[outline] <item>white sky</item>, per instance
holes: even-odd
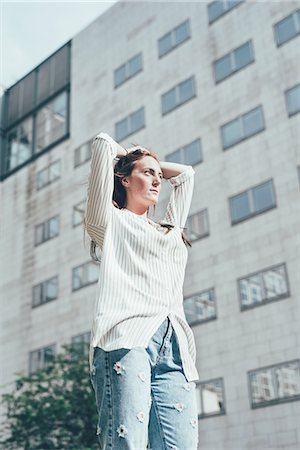
[[[98,1],[46,1],[42,0],[36,1],[22,1],[0,0],[0,85],[6,89],[25,75],[57,49],[89,24],[114,4],[118,0]]]

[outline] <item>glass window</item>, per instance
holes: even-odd
[[[225,403],[224,396],[223,379],[217,379],[215,380],[207,381],[205,382],[197,383],[197,388],[198,396],[201,397],[197,400],[198,408],[198,417],[202,418],[213,415],[224,414],[225,412]]]
[[[166,159],[167,161],[172,162],[183,163],[183,153],[181,148],[170,154],[166,155]]]
[[[248,137],[260,131],[264,128],[264,124],[263,120],[262,109],[263,108],[259,107],[247,113],[242,117],[244,133],[244,137]]]
[[[194,78],[191,78],[179,84],[179,102],[182,103],[186,102],[194,96],[193,79]]]
[[[239,289],[241,305],[242,309],[260,304],[262,304],[275,299],[280,299],[288,296],[289,295],[286,269],[284,264],[267,269],[239,280]]]
[[[198,139],[183,147],[184,163],[188,165],[194,165],[199,163],[202,162],[202,154],[201,141],[202,140]]]
[[[222,133],[223,147],[225,149],[239,142],[242,138],[242,129],[241,122],[240,118],[237,118],[222,126],[221,131],[222,129]]]
[[[129,60],[129,70],[130,76],[132,76],[138,73],[142,68],[142,54],[140,53]]]
[[[131,120],[131,132],[133,133],[137,131],[143,127],[144,125],[144,108],[142,108],[137,111],[131,114],[130,118]]]
[[[75,150],[74,159],[74,167],[76,167],[90,160],[91,156],[91,141],[88,141]]]
[[[99,273],[99,266],[94,261],[90,261],[82,265],[72,269],[72,287],[73,291],[98,281]]]
[[[49,227],[48,229],[48,233],[49,239],[50,239],[58,235],[59,233],[59,217],[57,216],[52,218],[47,222],[47,223]]]
[[[292,115],[300,112],[300,84],[288,90],[286,93],[287,106],[288,114],[290,117]],[[299,20],[300,22],[300,18],[299,16]]]
[[[128,123],[128,119],[126,118],[116,124],[115,129],[116,133],[116,140],[119,141],[120,141],[126,137],[129,133]]]
[[[124,82],[132,77],[138,73],[142,70],[142,53],[139,53],[133,57],[126,63],[121,66],[114,71],[114,84],[115,88],[124,83]]]
[[[270,208],[270,207],[274,206],[275,203],[273,193],[272,184],[271,180],[270,180],[265,183],[259,185],[253,188],[252,193],[253,191],[254,208],[256,212],[260,212]]]
[[[176,46],[177,45],[178,45],[185,41],[190,35],[189,26],[189,20],[187,20],[175,28],[174,32],[175,36],[174,42]]]
[[[123,64],[122,66],[114,71],[115,84],[115,88],[116,87],[123,83],[126,79],[126,64]]]
[[[234,50],[234,52],[235,70],[239,70],[247,65],[253,60],[252,56],[251,47],[251,41],[248,41],[243,45]]]
[[[187,232],[188,238],[190,241],[194,241],[198,239],[202,238],[208,235],[209,234],[208,219],[208,211],[209,210],[205,209],[201,211],[200,211],[195,214],[190,215],[187,220]]]
[[[231,213],[232,221],[235,222],[241,220],[250,216],[251,211],[250,209],[250,205],[249,196],[248,192],[244,192],[242,193],[237,195],[231,199]]]
[[[72,337],[72,345],[78,353],[83,355],[88,356],[89,352],[90,338],[90,332],[88,332]]]
[[[60,178],[61,171],[61,167],[60,160],[58,160],[51,164],[46,168],[42,170],[37,173],[36,182],[36,186],[38,190]]]
[[[275,23],[275,28],[277,39],[277,45],[280,45],[288,41],[298,34],[296,33],[300,31],[296,29],[296,23],[295,18],[292,14],[282,20],[276,24]]]
[[[176,98],[176,89],[174,88],[162,95],[162,112],[163,114],[175,108],[177,103]]]
[[[56,299],[58,295],[58,277],[56,276],[39,284],[33,287],[32,294],[32,307],[35,307]]]
[[[275,404],[288,401],[296,398],[300,398],[300,360],[295,360],[264,368],[251,371],[248,373],[250,385],[252,409],[253,408],[261,406],[266,406],[268,403]]]
[[[86,201],[87,200],[83,200],[73,207],[73,225],[74,227],[79,225],[82,223],[85,209]]]
[[[172,48],[173,47],[172,40],[172,33],[168,33],[160,39],[159,38],[158,44],[159,42],[159,55],[160,57],[164,55],[169,52]]]
[[[56,348],[55,344],[50,346],[49,346],[30,352],[29,357],[29,373],[31,374],[50,365],[54,360],[55,358]]]
[[[210,289],[196,294],[184,299],[184,310],[187,321],[190,326],[197,323],[211,319],[216,318],[216,304],[215,300],[214,289]]]
[[[22,122],[15,128],[10,131],[7,136],[7,153],[6,170],[11,170],[27,161],[32,155],[32,140],[33,136],[32,131],[32,118],[30,117]]]
[[[64,136],[67,132],[67,94],[68,93],[64,92],[47,104],[40,109],[37,114],[36,127],[37,127],[36,144],[35,152],[38,152],[49,146]]]
[[[215,77],[216,81],[219,81],[230,75],[232,71],[231,54],[229,54],[217,60],[214,64],[215,73]]]
[[[190,36],[190,28],[189,19],[188,19],[177,26],[158,40],[159,53],[159,57],[161,57],[168,53],[179,45],[186,41]]]
[[[50,164],[49,169],[49,181],[50,183],[60,178],[61,170],[61,165],[60,161],[53,162],[55,163]]]
[[[222,16],[233,8],[241,3],[246,0],[218,0],[212,2],[208,4],[208,16],[210,25],[212,23],[220,17]]]

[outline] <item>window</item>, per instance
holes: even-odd
[[[116,123],[115,129],[116,141],[120,141],[134,133],[145,127],[144,107],[143,107],[128,116],[124,119]]]
[[[215,21],[222,16],[246,0],[224,0],[222,1],[214,1],[208,4],[208,12],[209,24],[213,23]]]
[[[56,276],[39,284],[33,287],[32,298],[32,306],[33,308],[49,302],[56,299],[58,296],[58,277]]]
[[[75,149],[74,158],[74,167],[76,167],[90,160],[91,158],[91,147],[92,141],[89,141],[83,144],[79,147]]]
[[[180,83],[176,86],[165,93],[161,96],[162,112],[162,116],[170,112],[179,106],[185,103],[196,96],[195,76],[193,76],[187,79]]]
[[[5,91],[3,98],[3,128],[2,132],[3,140],[3,163],[1,167],[1,179],[3,179],[33,160],[39,152],[50,148],[69,136],[69,110],[70,74],[70,53],[71,42],[69,42],[14,85]]]
[[[46,186],[59,179],[61,174],[61,161],[59,160],[50,164],[49,166],[42,170],[37,173],[36,182],[36,187],[38,190]]]
[[[192,142],[176,150],[170,154],[166,155],[166,159],[167,161],[180,163],[188,165],[195,165],[203,161],[201,139],[197,139]]]
[[[273,184],[273,180],[269,180],[265,182],[239,194],[234,196],[229,199],[230,203],[231,225],[254,216],[268,210],[276,207],[274,187]]]
[[[300,360],[296,360],[287,362],[251,371],[248,372],[249,385],[250,389],[251,407],[254,408],[262,406],[267,406],[273,404],[283,403],[288,401],[297,399],[300,400]]]
[[[31,352],[30,351],[29,360],[29,373],[31,374],[41,369],[43,369],[47,367],[52,364],[55,358],[56,349],[56,345],[54,344]]]
[[[221,129],[223,149],[225,150],[230,147],[264,130],[265,128],[264,121],[262,105],[242,115],[222,126]]]
[[[94,261],[90,261],[79,266],[72,269],[72,290],[74,291],[93,283],[95,283],[98,281],[99,271],[99,266]]]
[[[5,170],[10,171],[16,167],[20,166],[31,158],[32,154],[33,132],[33,124],[31,116],[30,118],[26,119],[17,126],[9,131],[7,134],[7,151],[5,157]]]
[[[202,210],[197,212],[197,213],[190,215],[189,216],[187,220],[187,226],[186,224],[187,231],[187,235],[188,239],[192,242],[207,236],[209,235],[208,212],[207,208]]]
[[[219,379],[205,381],[205,382],[196,383],[197,401],[198,414],[198,418],[203,418],[211,416],[225,414],[225,401],[224,394],[223,381],[220,377]]]
[[[88,332],[72,337],[72,346],[78,353],[83,355],[88,356],[89,352],[90,338],[90,332]]]
[[[204,322],[209,320],[216,319],[216,305],[214,289],[213,288],[194,294],[184,299],[184,310],[187,321],[190,326]]]
[[[300,83],[292,88],[286,91],[286,102],[287,106],[288,116],[291,116],[295,114],[300,112]]]
[[[118,68],[114,71],[114,87],[116,88],[123,84],[123,83],[137,74],[142,71],[143,67],[142,54],[141,52],[133,57],[127,62]]]
[[[232,51],[214,62],[214,69],[215,79],[216,83],[217,83],[240,70],[254,61],[253,45],[251,40],[241,46]]]
[[[277,47],[287,42],[300,34],[300,8],[291,14],[280,21],[274,25],[274,29]]]
[[[191,37],[190,24],[189,18],[170,31],[158,40],[158,45],[159,59],[165,55],[174,49],[187,40]]]
[[[55,237],[59,235],[59,216],[55,216],[45,222],[40,224],[35,227],[35,245],[38,245]]]
[[[45,148],[58,141],[67,133],[67,93],[63,92],[41,108],[37,113],[36,124],[36,143],[35,152],[39,152]]]
[[[73,221],[73,227],[75,227],[81,224],[83,220],[84,211],[85,211],[86,200],[84,200],[80,202],[73,207],[73,218],[72,223]]]
[[[249,309],[249,308],[287,297],[289,296],[288,281],[285,263],[253,274],[238,280],[240,300],[241,310]]]

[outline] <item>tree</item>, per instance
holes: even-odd
[[[6,420],[0,435],[0,448],[7,450],[94,450],[99,449],[96,436],[97,414],[94,391],[90,381],[89,367],[86,356],[77,348],[71,345],[64,345],[62,353],[58,354],[49,366],[27,376],[19,375],[15,382],[15,390],[2,396],[2,403],[6,412]]]

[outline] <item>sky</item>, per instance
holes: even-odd
[[[5,90],[29,72],[51,54],[117,2],[117,0],[101,1],[46,1],[42,0],[34,1],[24,1],[0,0],[0,87]]]

